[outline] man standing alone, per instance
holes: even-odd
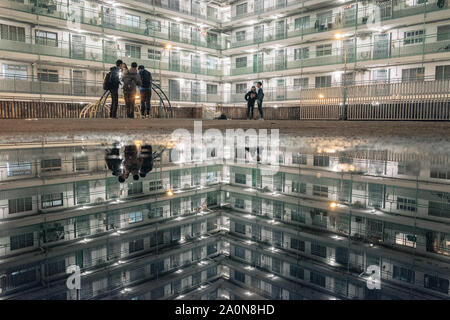
[[[137,63],[133,62],[130,69],[126,71],[124,69],[123,81],[123,85],[124,97],[126,105],[127,115],[128,118],[134,118],[135,100],[136,98],[137,86],[142,86],[142,82],[140,77],[137,71]]]
[[[151,114],[151,106],[152,84],[152,76],[150,72],[146,70],[144,66],[142,65],[138,67],[140,79],[141,77],[142,84],[139,88],[140,92],[141,104],[141,114],[143,118],[148,117],[146,118],[150,118]]]
[[[264,93],[262,87],[262,82],[259,81],[257,84],[257,89],[258,87],[257,94],[257,98],[258,110],[260,114],[260,119],[263,120],[264,120],[263,114],[262,103],[263,105]]]

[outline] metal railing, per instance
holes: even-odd
[[[413,98],[428,97],[448,97],[450,93],[450,79],[436,80],[424,77],[423,81],[401,81],[401,79],[393,79],[382,84],[376,81],[368,81],[356,83],[344,87],[342,83],[335,83],[333,87],[315,88],[311,86],[305,87],[288,86],[275,88],[271,87],[264,87],[265,101],[313,101],[321,100],[325,101],[331,99],[343,101],[345,87],[347,99],[365,100],[390,99],[399,99],[406,96]],[[9,74],[0,74],[0,92],[43,95],[53,95],[87,97],[100,97],[104,92],[102,82],[64,78],[59,78],[54,82],[43,81],[40,77],[25,76]],[[167,95],[169,100],[175,102],[235,103],[245,103],[245,92],[240,93],[224,90],[211,93],[206,90],[194,90],[187,88],[174,89],[163,85],[162,89]]]
[[[68,26],[79,24],[93,26],[108,30],[114,30],[166,40],[177,42],[190,45],[218,50],[222,49],[222,37],[217,34],[217,38],[213,37],[204,36],[201,29],[196,26],[191,27],[195,29],[185,29],[176,24],[178,27],[168,21],[162,22],[149,15],[131,21],[129,17],[116,15],[114,7],[105,7],[103,6],[98,9],[89,8],[79,4],[55,1],[51,0],[36,0],[35,3],[22,3],[11,1],[3,1],[0,7],[8,9],[20,11],[67,21]]]
[[[298,69],[320,66],[341,64],[350,65],[359,62],[373,61],[377,60],[399,58],[413,56],[422,56],[430,54],[446,53],[450,52],[450,33],[431,34],[418,39],[417,44],[407,44],[408,38],[395,40],[388,39],[383,43],[369,44],[358,44],[355,38],[351,48],[339,47],[330,46],[326,48],[317,48],[302,56],[287,55],[285,50],[276,56],[266,57],[260,54],[254,54],[259,56],[250,66],[248,62],[241,67],[236,65],[236,58],[232,63],[230,76],[234,76],[247,74],[269,72]]]
[[[381,4],[370,4],[363,6],[359,3],[354,4],[352,7],[344,9],[344,13],[340,12],[331,14],[324,17],[317,15],[316,17],[306,16],[298,23],[283,23],[281,26],[267,27],[261,24],[257,32],[253,29],[245,28],[237,29],[232,35],[226,38],[230,43],[230,48],[235,48],[274,41],[299,37],[331,31],[341,30],[344,28],[364,28],[373,26],[377,24],[382,24],[387,21],[431,12],[447,10],[450,7],[445,2],[442,8],[438,7],[437,0],[430,0],[422,4],[411,5],[404,0],[400,0],[393,4],[392,1],[387,1]],[[245,36],[235,34],[237,32],[246,30]]]

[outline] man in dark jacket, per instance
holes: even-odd
[[[123,87],[124,97],[126,105],[127,115],[128,118],[134,118],[135,101],[136,97],[137,90],[137,86],[142,86],[142,82],[140,77],[137,71],[137,63],[133,62],[130,69],[125,69],[123,72]]]
[[[117,65],[109,69],[111,70],[107,76],[108,77],[105,89],[110,91],[111,99],[110,118],[117,118],[117,112],[119,100],[118,89],[119,91],[120,84],[121,70],[120,68],[123,63],[123,61],[121,60],[117,60],[116,64]]]
[[[145,145],[141,147],[141,161],[140,176],[141,178],[145,178],[148,173],[152,171],[153,167],[153,157],[152,146],[150,145]]]
[[[262,82],[258,82],[257,85],[258,90],[257,92],[257,96],[258,110],[260,114],[260,119],[263,120],[264,120],[263,114],[262,103],[263,105],[264,93],[262,87]]]
[[[142,84],[139,88],[140,92],[141,106],[141,114],[144,119],[146,117],[150,118],[151,107],[152,83],[152,76],[150,72],[146,70],[144,66],[142,64],[138,69]]]
[[[254,116],[254,110],[255,102],[257,98],[256,87],[254,86],[252,86],[251,90],[245,95],[245,99],[247,102],[248,103],[247,108],[247,120],[252,120]]]
[[[106,152],[105,159],[108,169],[111,170],[113,175],[115,176],[119,176],[122,174],[122,170],[121,165],[122,167],[123,160],[120,155],[120,147],[118,144],[114,144],[113,148],[109,149],[106,149]]]

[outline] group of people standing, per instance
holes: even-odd
[[[263,104],[264,94],[262,87],[262,82],[259,81],[256,86],[252,86],[251,90],[245,95],[245,99],[247,102],[247,120],[250,120],[254,119],[254,112],[255,102],[257,102],[258,109],[260,116],[260,120],[264,120],[262,105]]]
[[[122,86],[126,108],[127,118],[134,118],[135,103],[137,92],[137,88],[139,88],[141,103],[141,114],[143,118],[150,118],[151,112],[152,74],[142,65],[138,67],[137,63],[133,62],[130,68],[121,60],[117,60],[116,66],[112,67],[109,72],[105,77],[103,86],[105,91],[106,90],[110,92],[111,98],[110,118],[117,119],[117,113],[119,102],[119,90]]]

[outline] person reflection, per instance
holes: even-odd
[[[124,162],[125,172],[125,173],[129,174],[125,176],[124,175],[125,181],[131,173],[132,176],[135,181],[139,180],[139,172],[141,165],[141,159],[138,155],[138,149],[136,145],[125,146],[124,156],[125,158]]]
[[[120,147],[118,144],[114,144],[112,148],[110,149],[106,149],[106,152],[105,159],[108,169],[113,172],[112,173],[113,176],[120,176],[122,173],[122,166],[123,160],[120,155]]]
[[[148,145],[145,145],[141,147],[141,161],[140,176],[141,178],[145,178],[148,173],[152,171],[153,167],[153,161],[152,146]]]

